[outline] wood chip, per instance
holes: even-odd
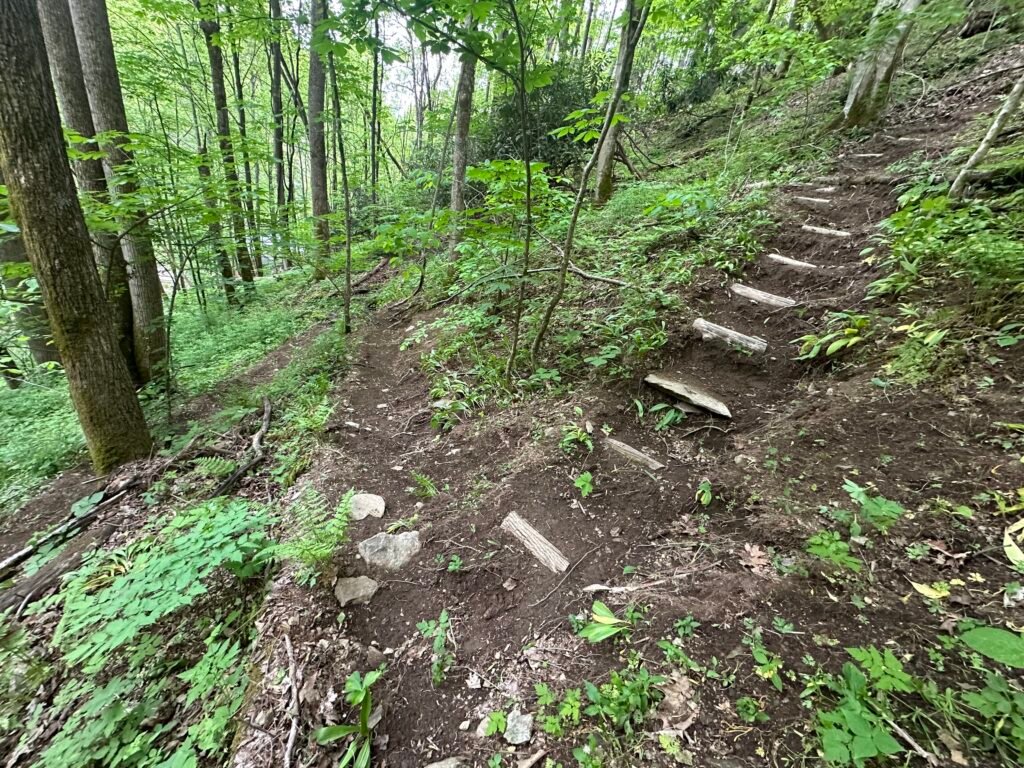
[[[715,394],[695,383],[682,377],[675,376],[671,377],[655,373],[651,373],[643,380],[649,385],[668,393],[679,399],[717,415],[727,418],[731,418],[731,412],[727,405]]]
[[[652,470],[659,470],[665,468],[664,464],[623,442],[609,437],[604,442],[609,449],[631,461],[643,465]]]
[[[508,514],[501,524],[501,528],[512,534],[523,543],[526,548],[546,567],[555,573],[562,573],[568,568],[569,563],[562,553],[541,534],[521,517],[517,513],[513,512]]]
[[[823,235],[841,238],[847,238],[852,237],[852,233],[843,230],[839,230],[805,224],[800,227],[805,231]]]
[[[758,337],[749,336],[723,326],[699,318],[693,322],[693,328],[701,334],[704,340],[717,339],[733,345],[741,347],[755,353],[763,353],[767,347],[767,341]]]
[[[739,296],[759,304],[780,308],[790,307],[796,304],[795,300],[769,293],[738,283],[733,283],[730,287],[730,291]]]

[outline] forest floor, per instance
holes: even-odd
[[[871,683],[900,693],[900,669],[943,686],[980,686],[980,659],[951,639],[964,619],[999,627],[1020,618],[1023,578],[1003,553],[1003,529],[1019,515],[1024,477],[1019,432],[1024,343],[960,367],[955,376],[915,388],[888,375],[875,348],[849,366],[795,360],[794,338],[820,331],[826,312],[884,308],[866,298],[867,285],[883,276],[877,260],[864,260],[882,221],[895,210],[900,165],[949,156],[975,113],[992,109],[999,82],[988,79],[895,109],[879,132],[841,145],[827,174],[774,189],[770,212],[778,227],[765,239],[763,255],[738,275],[706,269],[679,298],[686,311],[666,321],[670,340],[631,381],[589,383],[560,400],[536,397],[438,431],[431,420],[439,408],[420,360],[433,342],[415,333],[438,315],[373,312],[327,374],[325,419],[304,459],[244,478],[236,493],[247,500],[281,502],[284,520],[310,487],[333,507],[351,487],[384,498],[384,515],[352,522],[328,573],[311,587],[296,583],[294,567],[285,567],[250,606],[255,629],[232,753],[236,766],[329,765],[344,747],[316,747],[313,733],[322,725],[346,721],[345,680],[352,672],[387,667],[373,694],[382,714],[374,732],[374,765],[414,768],[453,757],[452,765],[541,765],[541,756],[566,764],[738,766],[820,764],[819,728],[845,701],[826,681],[855,655],[878,654]],[[924,765],[1012,765],[1016,758],[954,712],[907,690],[896,722],[867,722],[892,734],[906,763]],[[642,382],[649,372],[695,383],[729,406],[731,419],[695,412],[670,430],[655,431],[647,409],[670,399]],[[63,516],[83,489],[72,474],[22,512],[7,549]],[[261,392],[320,339],[340,343],[319,324],[236,381]],[[369,566],[356,547],[374,535],[407,536],[418,531],[418,546],[398,569]],[[501,526],[511,512],[522,517],[566,557],[567,569],[550,571]],[[691,328],[695,316],[768,342],[760,355],[704,339]],[[139,502],[114,509],[102,522],[118,527],[109,545],[125,544],[150,512]],[[594,644],[579,635],[598,599],[616,614],[616,637]],[[367,603],[338,606],[334,580],[370,576],[378,587]],[[258,414],[222,433],[209,454],[237,452],[258,425]],[[793,301],[783,308],[754,303],[729,289],[735,282]],[[627,460],[609,447],[608,436],[645,453],[660,469]],[[57,607],[45,607],[28,618],[41,636],[55,624]],[[201,400],[189,411],[198,419],[214,417],[212,400]],[[295,484],[279,499],[282,470]],[[428,637],[430,620],[442,624],[440,636]],[[805,263],[783,264],[770,253]]]

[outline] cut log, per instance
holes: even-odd
[[[774,262],[791,268],[813,270],[818,269],[817,265],[811,263],[790,258],[780,254],[768,253],[766,258]]]
[[[837,187],[833,186],[823,186],[812,191],[818,194],[830,194],[835,193]]]
[[[734,283],[729,287],[733,293],[756,303],[779,308],[791,307],[796,304],[795,300],[769,293],[738,283]]]
[[[559,550],[517,513],[513,512],[508,514],[501,524],[501,528],[515,536],[543,565],[555,573],[562,573],[568,568],[569,562]]]
[[[758,337],[749,336],[723,326],[698,318],[693,322],[693,329],[701,333],[703,340],[714,339],[723,341],[729,344],[741,347],[753,353],[763,353],[767,347],[767,341]]]
[[[841,238],[847,238],[852,237],[852,233],[843,230],[839,230],[805,224],[800,227],[805,231],[823,235]]]
[[[670,377],[659,374],[653,373],[645,377],[644,381],[649,385],[669,394],[685,402],[703,409],[714,414],[727,418],[731,418],[731,412],[727,405],[715,394],[695,383],[685,378],[676,376]]]
[[[828,208],[832,206],[832,201],[827,199],[805,196],[794,196],[793,200],[805,205],[817,208]]]
[[[612,451],[631,461],[642,465],[652,470],[659,470],[665,468],[665,465],[655,459],[623,442],[609,437],[604,440],[607,447]]]

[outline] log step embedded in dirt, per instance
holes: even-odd
[[[627,444],[618,440],[611,438],[606,438],[604,442],[608,449],[631,461],[642,465],[652,470],[658,470],[666,468],[664,464]]]
[[[753,353],[763,353],[767,347],[767,341],[758,337],[749,336],[723,326],[699,318],[693,322],[693,328],[700,333],[704,340],[715,339],[743,348]]]
[[[797,269],[814,270],[818,269],[817,265],[811,263],[790,258],[780,254],[768,253],[765,257],[773,262],[777,263],[784,266]]]
[[[795,300],[762,291],[739,283],[734,283],[730,285],[730,291],[739,296],[755,303],[778,308],[784,308],[793,306],[797,303]]]
[[[800,227],[804,231],[822,235],[840,238],[847,238],[852,237],[852,233],[846,231],[805,224]]]
[[[832,204],[831,200],[823,198],[804,196],[793,196],[793,200],[797,202],[811,207],[820,208],[830,208]]]
[[[546,567],[555,573],[562,573],[568,568],[569,562],[555,546],[520,516],[513,512],[508,514],[501,524],[501,528],[514,536]]]
[[[643,380],[649,385],[671,395],[684,402],[698,407],[713,414],[727,418],[731,418],[731,411],[721,398],[713,392],[686,378],[674,375],[670,376],[655,373],[651,373]]]

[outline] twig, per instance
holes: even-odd
[[[930,765],[939,765],[935,756],[923,748],[899,725],[893,720],[886,716],[882,717],[890,727],[913,748],[916,753]]]
[[[291,710],[292,720],[284,754],[284,768],[291,768],[292,762],[292,754],[297,736],[300,716],[299,703],[299,689],[298,674],[292,646],[290,636],[286,634],[284,640],[289,663],[289,675],[291,691]]]
[[[598,549],[601,545],[597,545],[587,552],[573,564],[554,588],[541,599],[530,605],[531,608],[539,605],[543,603],[548,599],[563,585],[566,580],[573,572],[580,563]]]
[[[676,580],[693,576],[698,571],[689,571],[684,573],[674,575],[670,577],[640,584],[614,587],[602,584],[595,584],[585,587],[582,591],[587,593],[604,592],[608,592],[613,594],[633,592],[669,583]],[[720,560],[701,570],[703,571],[709,570],[720,564]]]
[[[251,442],[253,457],[247,462],[236,470],[218,486],[214,490],[208,497],[212,499],[223,495],[229,490],[250,470],[265,459],[262,442],[269,429],[271,413],[271,404],[269,398],[263,397],[264,412],[261,427],[254,435]]]

